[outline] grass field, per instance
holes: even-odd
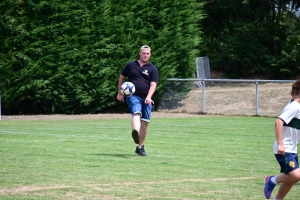
[[[0,199],[127,199],[209,199],[213,200],[240,199],[265,199],[263,192],[265,175],[279,174],[279,167],[272,152],[272,144],[274,140],[274,118],[213,116],[174,118],[152,118],[145,147],[148,157],[137,156],[134,152],[136,146],[133,142],[131,136],[130,118],[94,119],[24,120],[0,120]],[[299,199],[300,184],[296,184],[285,199]],[[278,188],[276,187],[272,196],[272,200]]]

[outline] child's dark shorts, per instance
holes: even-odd
[[[284,155],[276,154],[275,155],[276,158],[281,168],[281,171],[279,172],[287,174],[292,171],[298,168],[299,168],[298,158],[298,154],[294,153],[290,153],[286,152]]]

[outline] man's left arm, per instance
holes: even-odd
[[[146,104],[151,104],[152,102],[154,105],[154,102],[153,102],[152,97],[156,89],[157,83],[155,82],[150,82],[150,87],[146,98],[145,101]]]

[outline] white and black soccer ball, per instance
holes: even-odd
[[[135,92],[135,87],[133,83],[129,82],[124,82],[121,86],[120,90],[122,94],[126,97],[132,96]]]

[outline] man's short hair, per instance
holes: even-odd
[[[140,50],[141,51],[144,49],[149,49],[150,53],[151,52],[151,48],[147,45],[143,45]]]

